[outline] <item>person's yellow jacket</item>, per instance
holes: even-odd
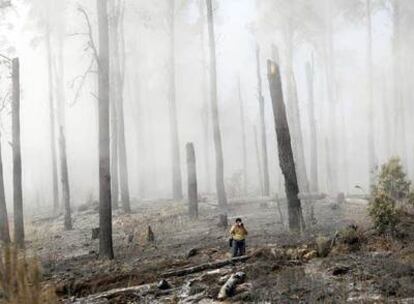
[[[239,241],[244,240],[245,238],[248,234],[247,230],[243,227],[245,226],[239,226],[236,224],[231,227],[230,233],[232,236],[234,240]]]

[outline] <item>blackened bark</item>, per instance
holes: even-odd
[[[0,146],[0,241],[6,244],[10,243],[10,238],[9,227],[7,211],[5,196],[4,186],[3,167],[2,158],[1,147],[1,143]]]
[[[112,219],[111,196],[110,153],[109,111],[110,102],[109,99],[109,88],[110,84],[109,77],[109,50],[107,0],[97,0],[97,6],[99,37],[98,79],[99,116],[98,119],[99,129],[99,195],[100,204],[99,213],[99,223],[100,227],[99,244],[99,251],[100,257],[114,259],[112,235]]]
[[[258,86],[257,90],[258,96],[260,116],[261,138],[262,150],[263,172],[263,180],[264,184],[263,187],[264,191],[263,195],[269,196],[269,177],[268,160],[267,147],[266,128],[265,119],[264,98],[262,92],[262,82],[260,64],[260,50],[258,45],[256,51],[256,67]]]
[[[198,218],[198,197],[197,182],[196,159],[193,143],[186,143],[187,164],[187,168],[188,188],[188,198],[189,214],[190,218]]]
[[[182,181],[180,163],[180,149],[178,129],[177,113],[176,104],[176,94],[175,71],[175,63],[176,65],[175,56],[175,0],[170,0],[170,16],[169,20],[170,32],[169,38],[170,50],[170,57],[169,61],[171,66],[169,71],[170,75],[169,96],[169,115],[170,119],[171,141],[172,169],[172,178],[173,194],[173,198],[180,201],[183,197],[182,188]]]
[[[211,0],[206,0],[208,21],[209,44],[210,56],[210,86],[211,112],[213,128],[213,133],[216,161],[216,187],[219,206],[223,212],[227,213],[227,199],[224,182],[224,171],[223,156],[221,135],[219,119],[217,88],[216,54],[215,39],[213,15],[212,2]]]
[[[13,165],[13,191],[14,213],[14,242],[18,247],[23,248],[24,246],[24,223],[23,206],[22,183],[22,173],[21,150],[20,127],[20,76],[19,59],[15,57],[12,61],[12,134]]]
[[[61,166],[61,173],[62,189],[64,209],[64,226],[65,230],[71,230],[72,228],[71,212],[70,203],[70,190],[68,174],[67,159],[66,146],[66,142],[63,128],[61,125],[60,130],[60,138],[59,142],[60,152],[61,162],[60,160]]]
[[[273,108],[273,113],[275,121],[275,126],[278,145],[279,159],[280,166],[285,179],[285,188],[288,204],[289,228],[294,231],[298,231],[301,229],[302,219],[303,218],[302,214],[301,203],[298,197],[299,191],[292,148],[290,133],[287,118],[285,105],[283,97],[279,66],[275,63],[269,60],[267,64],[269,85]]]

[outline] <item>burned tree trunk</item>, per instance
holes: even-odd
[[[6,244],[10,243],[10,238],[9,227],[7,211],[5,196],[4,186],[3,169],[2,158],[1,147],[1,143],[0,145],[0,242],[2,242]]]
[[[60,138],[59,142],[61,161],[61,171],[62,189],[64,208],[64,226],[65,230],[71,230],[72,228],[71,212],[70,203],[70,189],[68,175],[67,159],[66,146],[66,141],[62,125],[60,128]]]
[[[64,78],[63,44],[63,38],[59,37],[58,61],[57,70],[55,74],[56,84],[56,88],[58,120],[59,129],[60,133],[59,140],[59,147],[61,175],[62,194],[64,213],[64,228],[68,230],[72,229],[71,213],[70,200],[70,191],[67,158],[65,130],[66,123],[65,108]]]
[[[13,161],[13,189],[14,211],[14,241],[18,247],[24,247],[24,222],[23,207],[22,184],[22,173],[20,137],[20,76],[19,59],[15,57],[12,61],[12,83],[13,87],[12,92],[12,139]]]
[[[50,147],[52,159],[52,174],[53,196],[53,207],[54,213],[57,213],[59,209],[59,200],[58,181],[57,160],[56,145],[55,118],[55,114],[53,94],[53,77],[52,60],[51,45],[50,30],[49,25],[46,32],[46,40],[47,56],[48,68],[49,102],[50,141]]]
[[[260,115],[261,136],[262,150],[263,172],[263,183],[264,181],[263,190],[264,190],[263,195],[268,197],[269,193],[269,173],[268,164],[267,145],[266,130],[265,117],[264,102],[264,98],[262,92],[262,82],[260,66],[260,50],[257,45],[256,54],[257,75],[258,85],[258,95]]]
[[[299,190],[298,185],[292,148],[290,133],[287,119],[286,110],[283,97],[279,66],[270,60],[269,59],[267,64],[268,70],[268,76],[271,99],[272,99],[273,111],[275,122],[275,126],[278,145],[279,159],[280,166],[285,179],[285,188],[288,204],[289,228],[294,231],[298,231],[301,229],[302,215],[301,203],[298,197]]]
[[[308,62],[306,66],[306,71],[307,81],[309,93],[309,116],[310,138],[310,190],[313,194],[319,192],[318,164],[317,143],[316,120],[315,116],[314,101],[314,89],[313,70],[313,66]]]
[[[180,156],[178,127],[176,103],[176,94],[175,71],[175,66],[176,62],[175,57],[175,0],[170,0],[170,16],[169,20],[170,32],[169,38],[170,50],[170,57],[169,59],[170,63],[169,78],[170,76],[169,95],[169,110],[170,124],[171,136],[172,174],[173,198],[176,200],[180,200],[183,198],[182,187],[182,181],[180,165]]]
[[[102,258],[114,259],[112,236],[112,213],[111,202],[110,147],[109,116],[109,88],[110,84],[109,79],[109,50],[108,25],[107,0],[97,0],[97,8],[99,35],[98,82],[98,87],[99,109],[98,113],[99,135],[99,198],[100,202],[99,215],[100,234],[99,237],[99,253]]]
[[[187,168],[188,188],[188,194],[189,214],[190,218],[198,218],[198,197],[197,184],[196,161],[194,147],[193,143],[186,143],[187,164]]]
[[[219,119],[217,87],[216,55],[215,37],[213,16],[212,0],[206,0],[208,21],[209,44],[210,56],[210,87],[211,111],[213,130],[214,141],[216,161],[216,187],[219,205],[222,211],[227,213],[227,199],[224,182],[224,171],[223,156],[221,134]]]
[[[243,156],[242,154],[243,160],[243,192],[246,197],[248,191],[247,180],[247,154],[246,133],[245,120],[244,107],[243,100],[241,90],[240,77],[238,80],[238,91],[239,99],[240,115],[240,119],[242,134],[242,146]]]

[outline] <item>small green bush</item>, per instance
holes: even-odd
[[[382,233],[389,231],[393,232],[396,224],[398,223],[398,212],[393,199],[385,193],[381,192],[382,193],[377,193],[369,205],[369,214],[373,221],[375,229],[379,232]]]

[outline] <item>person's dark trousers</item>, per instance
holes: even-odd
[[[233,240],[233,257],[241,256],[245,255],[245,240],[239,240],[241,241],[235,240]]]

